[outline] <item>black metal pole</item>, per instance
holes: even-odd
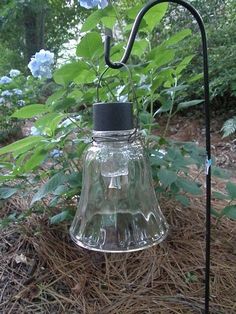
[[[211,149],[210,126],[210,108],[209,85],[208,57],[207,44],[207,37],[203,21],[201,16],[195,8],[187,2],[183,0],[153,0],[143,7],[138,14],[136,18],[130,34],[126,48],[122,59],[118,62],[112,62],[110,59],[110,54],[111,34],[106,33],[105,42],[105,61],[108,66],[114,69],[119,69],[127,62],[130,56],[141,21],[145,14],[153,7],[161,3],[168,2],[181,5],[187,9],[193,16],[197,22],[200,30],[202,42],[203,60],[204,83],[205,103],[204,101],[205,118],[206,140],[206,152],[207,156],[206,167],[206,209],[205,242],[206,245],[205,250],[205,314],[209,314],[210,285],[210,257],[211,235]]]

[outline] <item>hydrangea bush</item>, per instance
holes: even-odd
[[[0,77],[0,142],[6,142],[11,139],[11,140],[20,136],[22,136],[21,129],[22,121],[12,117],[12,115],[15,110],[25,106],[25,105],[30,104],[40,98],[39,96],[41,89],[44,85],[43,81],[38,80],[31,76],[26,77],[17,69],[11,69],[7,75]],[[48,68],[47,74],[49,70]]]
[[[8,75],[0,77],[0,142],[6,140],[15,133],[19,132],[19,128],[16,119],[9,118],[16,108],[20,106],[18,102],[22,101],[23,92],[20,88],[16,88],[15,80],[20,76],[20,71],[12,69]]]
[[[88,9],[93,8],[100,8],[99,15],[96,10],[89,16],[82,26],[81,31],[84,35],[77,46],[75,59],[53,71],[54,56],[51,52],[42,50],[34,55],[29,64],[29,69],[37,82],[54,81],[55,86],[54,91],[46,100],[40,103],[31,103],[19,108],[12,114],[13,118],[20,120],[30,119],[34,121],[29,136],[7,146],[0,148],[0,166],[3,171],[0,177],[0,199],[6,199],[17,193],[25,194],[29,191],[34,193],[29,211],[22,214],[19,218],[23,218],[35,209],[49,212],[61,209],[60,213],[53,217],[51,221],[56,222],[71,218],[75,208],[75,198],[79,198],[82,182],[82,156],[85,149],[92,139],[91,128],[91,105],[97,101],[97,87],[100,75],[106,68],[104,61],[103,42],[101,31],[107,27],[123,28],[116,33],[125,34],[125,29],[130,29],[141,6],[133,7],[119,15],[119,7],[113,8],[107,1],[87,0],[80,0],[80,5]],[[165,15],[168,5],[164,3],[145,16],[142,31],[136,41],[133,50],[133,63],[130,67],[133,79],[131,84],[126,70],[109,70],[104,76],[99,90],[100,100],[109,101],[132,100],[130,92],[134,83],[139,110],[140,125],[146,146],[149,154],[155,182],[160,183],[155,186],[158,193],[164,193],[176,199],[186,206],[190,204],[188,194],[199,195],[203,193],[200,182],[189,177],[189,165],[196,165],[202,172],[205,161],[205,150],[199,148],[193,143],[174,144],[165,138],[165,133],[153,136],[153,130],[159,128],[155,118],[164,113],[168,115],[167,129],[170,120],[174,114],[188,107],[202,104],[202,99],[186,101],[182,101],[188,90],[188,81],[183,81],[182,77],[185,70],[191,62],[193,55],[187,55],[181,60],[175,58],[176,46],[184,44],[184,39],[191,35],[191,30],[187,29],[182,30],[155,47],[150,46],[150,35],[155,27]],[[231,218],[235,218],[235,206],[231,203],[236,196],[236,186],[229,182],[226,187],[227,193],[223,194],[219,193],[216,197],[229,200],[229,204],[220,212],[214,212],[219,218],[225,215]],[[0,93],[8,91],[14,95],[1,96],[0,102],[11,97],[15,97],[20,101],[27,90],[14,85],[4,77]],[[112,60],[119,60],[126,44],[126,38],[118,36],[117,41],[112,49]],[[228,174],[217,167],[213,167],[213,172],[221,177],[227,178]],[[9,74],[9,80],[17,80],[20,75],[15,77]],[[158,103],[158,108],[154,107]]]

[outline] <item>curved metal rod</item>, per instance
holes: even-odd
[[[120,62],[112,62],[110,59],[110,50],[111,34],[106,34],[105,41],[105,61],[108,66],[112,68],[117,69],[121,68],[128,60],[130,56],[135,40],[139,27],[143,17],[150,9],[156,5],[161,3],[168,2],[177,4],[181,5],[187,9],[193,16],[196,20],[198,24],[201,33],[203,56],[204,85],[205,100],[204,104],[205,114],[206,142],[206,151],[207,155],[206,168],[206,222],[205,239],[206,243],[205,270],[205,314],[209,313],[210,282],[210,250],[211,238],[210,240],[211,232],[211,150],[210,127],[210,114],[209,83],[208,63],[207,40],[204,24],[200,14],[198,12],[193,6],[186,2],[182,0],[153,0],[142,8],[138,14],[136,18],[129,37],[127,46],[125,50],[124,54]]]

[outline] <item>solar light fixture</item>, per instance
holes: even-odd
[[[77,212],[70,230],[72,238],[78,245],[92,250],[113,253],[137,251],[151,246],[162,241],[167,236],[168,226],[159,206],[154,190],[150,168],[144,148],[138,135],[138,130],[134,128],[132,103],[116,103],[97,103],[93,105],[93,143],[88,149],[84,160],[83,187]]]

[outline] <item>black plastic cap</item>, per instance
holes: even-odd
[[[133,107],[132,103],[126,102],[125,103],[119,102],[112,103],[95,103],[93,106],[93,131],[109,131],[128,130],[133,129]]]

